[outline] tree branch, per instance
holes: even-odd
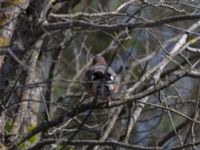
[[[91,23],[84,21],[74,20],[70,20],[66,22],[50,23],[46,23],[43,25],[44,29],[51,31],[52,30],[59,30],[74,29],[78,29],[95,30],[112,31],[116,31],[128,29],[147,28],[156,27],[165,24],[177,22],[184,21],[199,19],[200,19],[200,14],[196,15],[183,15],[171,17],[166,17],[166,18],[150,22],[132,23],[111,24],[101,24]]]

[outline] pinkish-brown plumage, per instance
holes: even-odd
[[[99,55],[98,55],[94,57],[94,60],[93,65],[99,65],[97,64],[103,65],[107,65],[107,63],[104,57]]]

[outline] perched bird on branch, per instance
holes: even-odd
[[[95,56],[93,64],[89,68],[86,72],[85,75],[85,82],[84,87],[89,96],[97,96],[104,99],[110,99],[112,95],[113,94],[117,92],[119,86],[119,82],[117,78],[117,75],[111,67],[109,67],[104,58],[105,57],[99,56]]]

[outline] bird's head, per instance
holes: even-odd
[[[118,84],[117,75],[113,70],[112,68],[108,66],[103,56],[95,56],[93,66],[92,64],[86,72],[85,75],[86,82],[84,86],[87,93],[91,96],[99,96],[102,98],[109,98],[113,95],[112,94],[117,92],[118,88]]]

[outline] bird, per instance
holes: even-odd
[[[108,65],[104,57],[99,55],[98,55],[94,57],[93,64],[89,67],[85,73],[84,79],[85,81],[84,88],[88,95],[91,96],[97,96],[101,98],[102,99],[111,99],[111,96],[115,93],[117,93],[119,87],[119,83],[116,72]]]

